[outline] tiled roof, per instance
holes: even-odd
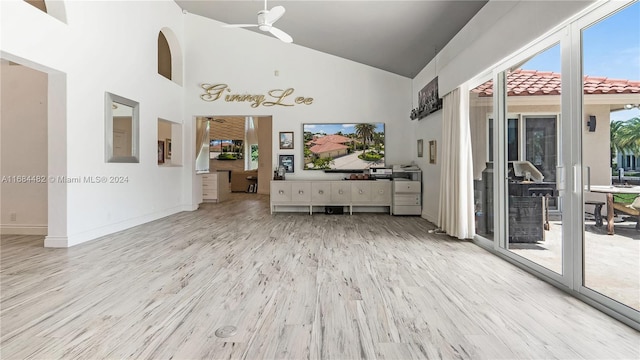
[[[308,149],[312,152],[312,153],[317,154],[323,153],[331,151],[347,149],[348,147],[344,145],[337,143],[331,143],[330,142],[320,145],[315,145]]]
[[[307,144],[311,144],[320,145],[327,143],[344,143],[353,141],[349,138],[341,135],[337,135],[333,134],[334,135],[328,135],[320,137],[319,137],[308,142]]]
[[[640,81],[634,81],[623,79],[615,79],[600,77],[592,77],[586,76],[584,82],[584,94],[595,94],[618,93],[640,93]]]
[[[556,95],[561,94],[561,74],[552,72],[519,69],[510,73],[507,77],[507,84],[508,96]],[[621,94],[640,93],[640,81],[634,81],[622,79],[611,79],[603,77],[584,76],[584,94]],[[477,94],[481,97],[493,96],[493,86],[492,79],[471,90]]]

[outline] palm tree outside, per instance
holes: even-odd
[[[613,169],[613,163],[617,153],[623,153],[624,151],[620,144],[618,140],[620,128],[623,126],[624,122],[622,121],[611,121],[610,124],[610,164]]]
[[[636,117],[624,122],[623,126],[620,127],[618,136],[617,140],[622,148],[637,155],[640,153],[640,117]]]
[[[613,159],[617,153],[627,154],[631,153],[637,156],[640,154],[640,119],[638,116],[627,121],[612,121],[610,124],[610,139],[611,161],[613,166]]]
[[[375,133],[375,125],[371,124],[362,123],[355,125],[355,132],[357,136],[361,139],[364,145],[363,148],[363,155],[365,154],[368,147],[368,143],[373,140]]]

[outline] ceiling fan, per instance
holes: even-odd
[[[228,24],[223,27],[257,27],[262,31],[271,33],[274,36],[284,42],[288,43],[292,43],[293,41],[292,37],[283,31],[273,26],[273,25],[285,12],[285,8],[282,6],[276,6],[269,10],[267,8],[267,0],[265,0],[265,6],[264,10],[260,10],[257,15],[258,15],[258,24]]]

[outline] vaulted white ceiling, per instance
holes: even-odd
[[[487,0],[342,1],[304,1],[300,0],[278,1],[268,1],[268,10],[278,5],[285,6],[286,12],[274,25],[291,35],[295,44],[365,64],[410,78],[415,77],[430,61],[487,2]],[[183,10],[228,24],[255,24],[257,20],[257,12],[264,9],[264,1],[220,0],[174,0]],[[247,29],[271,36],[255,28]]]

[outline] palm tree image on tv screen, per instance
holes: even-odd
[[[304,170],[362,170],[374,167],[384,167],[385,135],[384,123],[325,123],[321,124],[303,124]]]

